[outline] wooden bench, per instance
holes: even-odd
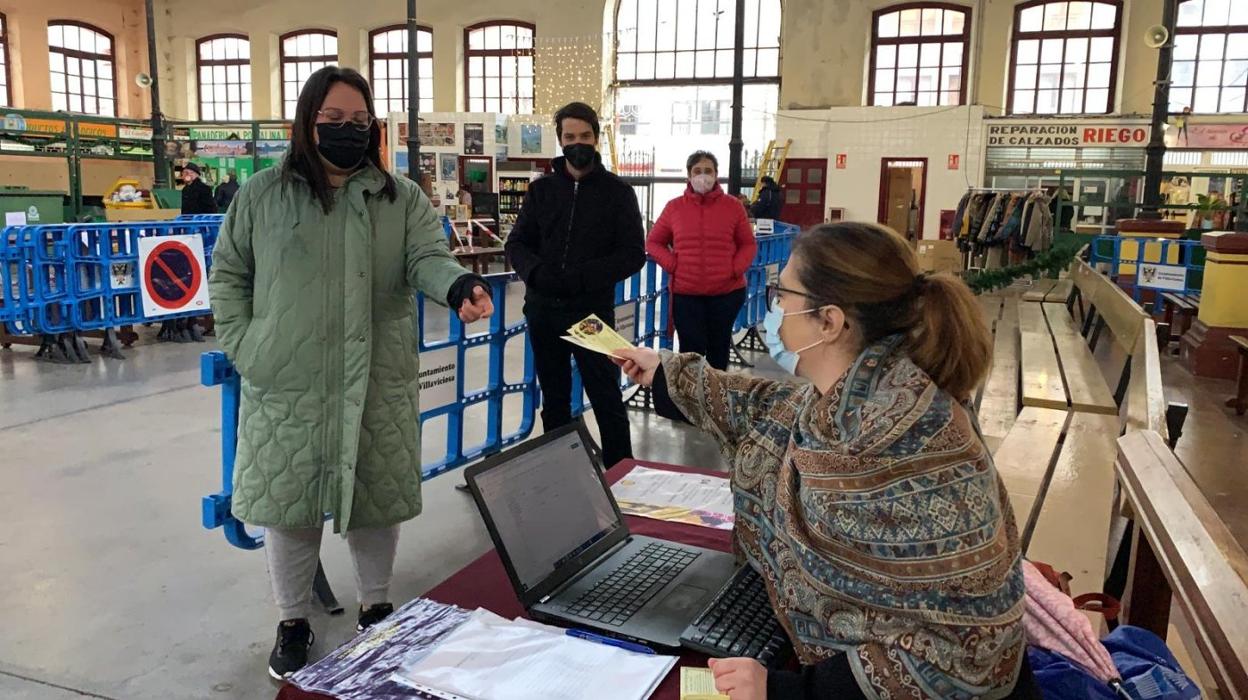
[[[1153,431],[1130,432],[1118,441],[1115,468],[1125,496],[1135,514],[1127,589],[1120,621],[1147,629],[1164,638],[1168,632],[1172,601],[1179,605],[1191,634],[1191,640],[1203,664],[1198,669],[1224,698],[1248,698],[1248,557],[1160,435]]]
[[[1071,408],[1076,411],[1113,415],[1118,414],[1118,407],[1078,326],[1062,304],[1023,303],[1018,307],[1021,354],[1021,405],[1060,409]]]
[[[995,450],[1014,425],[1019,412],[1019,363],[1018,314],[1016,297],[1006,298],[995,326],[993,359],[990,373],[978,396],[977,406],[982,434],[990,450]]]
[[[1036,282],[1032,290],[1023,295],[1023,301],[1047,303],[1065,303],[1071,293],[1073,286],[1073,281],[1068,278],[1057,280],[1041,280]]]
[[[1234,408],[1238,416],[1243,416],[1248,409],[1248,340],[1241,336],[1230,336],[1230,340],[1234,343],[1237,349],[1239,358],[1237,388],[1237,395],[1227,402],[1228,406]]]
[[[1164,352],[1169,343],[1179,339],[1190,330],[1193,319],[1198,315],[1200,304],[1200,294],[1163,293],[1161,297],[1164,311],[1163,322],[1170,332],[1166,334],[1166,344],[1161,348]],[[1175,320],[1176,311],[1178,313],[1179,321],[1176,327]]]

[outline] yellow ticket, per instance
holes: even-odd
[[[713,675],[709,668],[681,667],[681,700],[728,700],[728,696],[718,693],[716,689]]]
[[[587,349],[607,355],[613,355],[614,351],[624,349],[633,349],[634,345],[622,337],[610,326],[594,314],[568,328],[568,333],[571,338],[575,338],[578,344]]]

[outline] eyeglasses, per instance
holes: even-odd
[[[331,126],[339,128],[349,124],[358,131],[369,131],[376,120],[368,111],[357,111],[349,115],[343,110],[331,108],[317,111],[317,115],[321,116],[327,119]]]
[[[784,294],[800,296],[817,301],[821,301],[818,297],[804,292],[788,289],[777,284],[768,284],[766,287],[767,308],[772,308],[777,304],[779,296]]]

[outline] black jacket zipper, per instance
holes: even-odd
[[[579,190],[579,181],[574,181],[574,191],[570,216],[565,237],[565,243],[561,259],[560,272],[562,274],[566,273],[566,266],[569,253],[572,234]]]

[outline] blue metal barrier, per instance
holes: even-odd
[[[1198,293],[1203,285],[1205,250],[1199,240],[1150,238],[1123,236],[1097,236],[1092,240],[1090,260],[1093,267],[1107,266],[1109,276],[1128,291],[1137,303],[1143,303],[1145,294],[1170,292],[1187,294]]]

